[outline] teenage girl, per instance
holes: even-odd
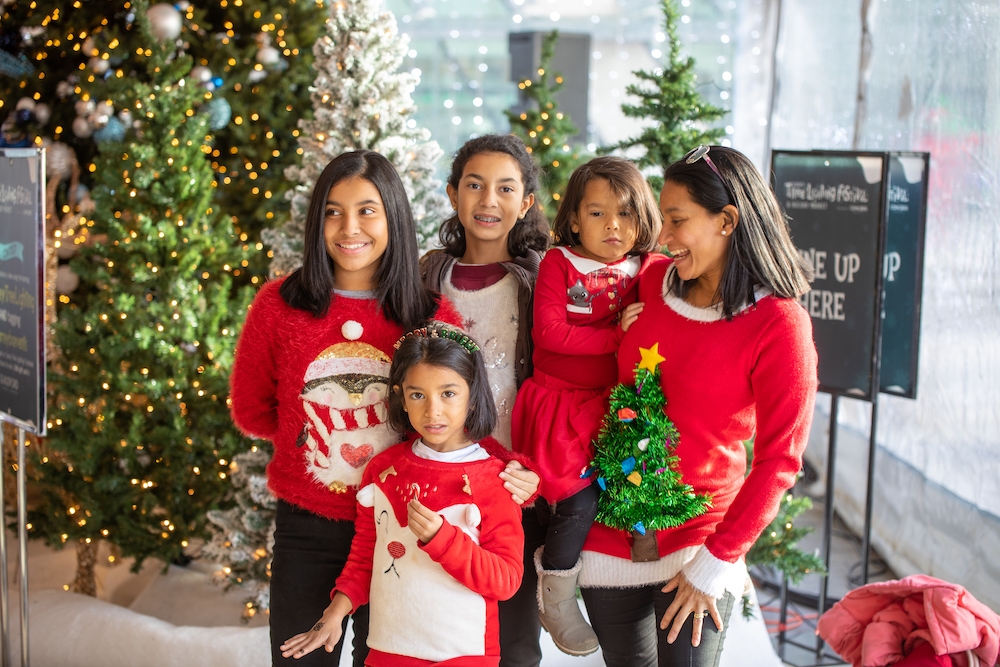
[[[359,495],[357,529],[347,566],[338,579],[333,600],[313,630],[294,636],[281,647],[287,657],[301,657],[324,645],[329,650],[340,639],[342,618],[370,600],[372,620],[367,664],[372,667],[439,664],[496,665],[499,658],[497,601],[515,594],[522,576],[520,509],[502,489],[498,475],[505,465],[482,448],[496,424],[496,413],[479,345],[461,331],[433,325],[409,333],[399,342],[390,373],[389,421],[398,431],[417,432],[420,436],[378,455],[367,468]]]
[[[592,457],[591,440],[597,435],[602,411],[582,408],[617,381],[616,353],[621,338],[641,312],[642,304],[636,302],[637,278],[652,259],[662,219],[648,183],[631,161],[615,157],[598,157],[576,169],[572,175],[553,227],[556,247],[545,256],[539,270],[534,307],[534,375],[521,386],[513,414],[513,438],[517,450],[533,458],[542,474],[541,494],[550,510],[544,546],[534,554],[541,622],[559,649],[571,655],[585,655],[598,649],[598,639],[579,611],[575,595],[584,540],[596,513],[598,492],[583,475]]]
[[[274,453],[268,468],[268,486],[278,499],[272,563],[270,624],[274,665],[286,663],[278,648],[282,640],[308,628],[329,604],[329,593],[346,561],[354,531],[357,486],[368,461],[400,438],[387,421],[386,405],[389,369],[394,343],[402,333],[435,319],[458,325],[459,317],[450,304],[427,291],[420,282],[414,224],[405,191],[395,170],[385,157],[368,150],[340,154],[319,174],[306,216],[303,266],[284,279],[267,283],[256,297],[239,340],[231,378],[232,416],[246,434],[273,441]],[[354,665],[364,665],[368,627],[367,607],[354,614],[355,640]],[[318,653],[305,662],[310,665],[339,665],[340,643],[331,654]],[[507,490],[527,499],[535,490],[522,491],[512,476]]]
[[[420,261],[425,286],[448,297],[462,316],[464,328],[481,346],[499,419],[493,435],[504,447],[511,449],[511,416],[517,390],[532,373],[532,298],[541,255],[549,244],[548,224],[535,198],[540,170],[520,139],[512,135],[486,135],[467,141],[456,154],[446,188],[456,214],[442,224],[439,235],[443,250],[430,252]],[[538,641],[540,629],[535,600],[535,576],[531,556],[545,535],[534,508],[527,508],[524,513],[526,568],[522,588],[513,598],[500,604],[502,667],[537,667],[542,657]]]

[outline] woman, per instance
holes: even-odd
[[[659,205],[665,221],[659,239],[674,259],[651,266],[640,283],[639,301],[646,303],[643,312],[624,337],[618,355],[619,382],[631,383],[640,358],[659,360],[667,413],[681,434],[676,451],[683,480],[697,492],[712,494],[712,506],[706,513],[674,529],[661,530],[644,545],[644,539],[596,524],[588,537],[580,586],[607,665],[717,665],[729,615],[746,579],[745,554],[777,512],[781,497],[794,483],[807,440],[817,385],[817,362],[810,320],[795,298],[809,289],[809,277],[790,239],[782,212],[766,183],[746,157],[731,148],[702,146],[667,168]],[[743,442],[755,436],[753,468],[745,479],[746,455]]]

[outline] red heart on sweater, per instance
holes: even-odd
[[[348,443],[343,443],[340,448],[340,453],[342,457],[348,464],[357,469],[365,465],[374,456],[374,449],[371,445],[367,444],[355,447]]]

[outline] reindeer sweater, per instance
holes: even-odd
[[[498,475],[505,465],[493,456],[454,463],[418,457],[411,442],[393,447],[373,459],[365,471],[358,499],[356,530],[349,559],[334,588],[348,596],[354,608],[370,602],[369,666],[412,667],[443,664],[450,667],[495,666],[499,664],[499,631],[496,601],[509,598],[517,591],[523,576],[521,511],[503,488]],[[429,543],[421,543],[408,527],[407,504],[414,497],[444,518],[443,526]],[[482,444],[492,451],[500,445],[488,437]]]

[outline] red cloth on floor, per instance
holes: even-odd
[[[909,655],[922,643],[928,642],[936,656],[946,656],[972,650],[984,666],[996,665],[1000,651],[1000,617],[962,587],[925,575],[915,575],[904,579],[869,584],[850,592],[820,618],[816,631],[840,656],[856,667],[883,667],[896,664]]]

